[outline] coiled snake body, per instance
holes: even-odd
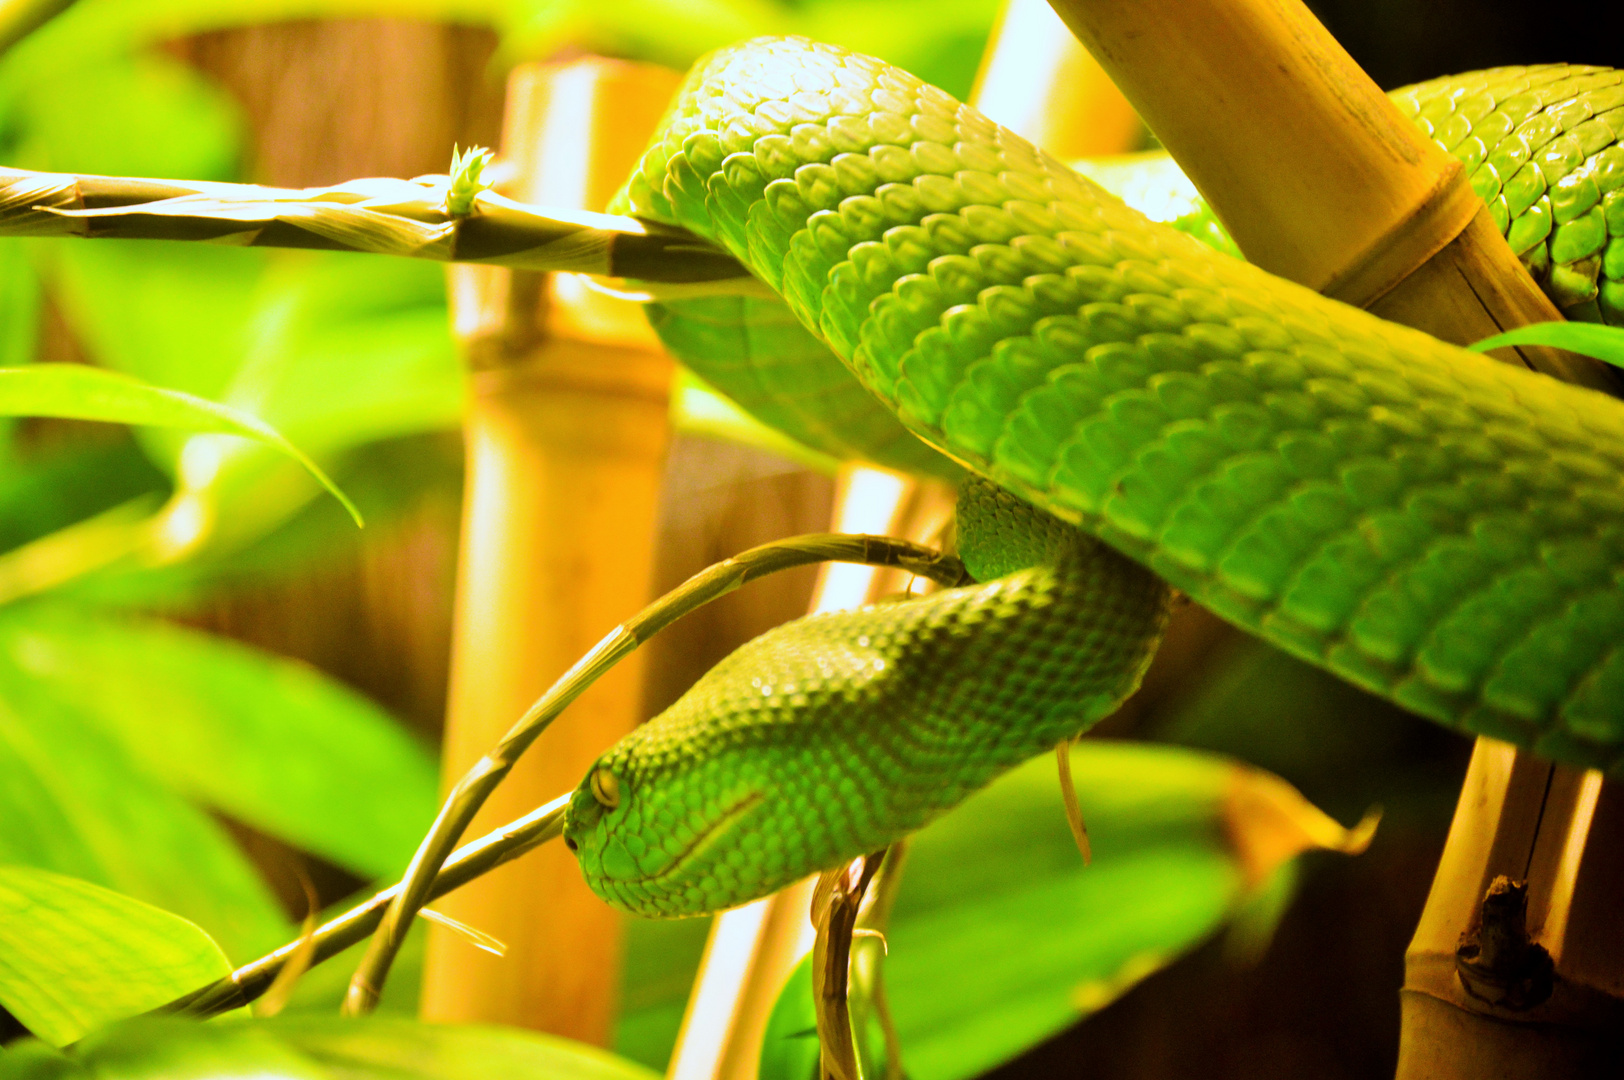
[[[1458,349],[1280,280],[1143,216],[946,94],[874,59],[794,38],[727,48],[696,66],[623,196],[627,209],[722,243],[783,299],[783,306],[743,296],[668,302],[650,314],[677,356],[761,418],[820,450],[968,481],[961,496],[961,538],[977,587],[790,624],[752,642],[707,675],[677,704],[605,754],[572,799],[565,833],[591,886],[612,903],[649,915],[695,914],[736,904],[901,837],[1013,764],[1083,730],[1135,688],[1164,624],[1168,583],[1237,625],[1437,722],[1514,741],[1569,763],[1614,767],[1624,741],[1624,404]],[[1624,111],[1618,72],[1555,68],[1482,75],[1410,90],[1412,113],[1458,116],[1501,141],[1465,147],[1480,193],[1496,198],[1527,262],[1603,318],[1615,311],[1611,262],[1624,262]],[[1527,162],[1551,193],[1525,202]],[[1528,133],[1554,126],[1539,154]]]

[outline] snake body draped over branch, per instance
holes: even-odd
[[[695,67],[623,195],[623,209],[721,243],[784,301],[719,296],[654,305],[650,316],[673,353],[755,415],[820,450],[965,482],[960,531],[977,587],[789,624],[743,647],[669,710],[605,754],[575,794],[565,831],[591,886],[612,902],[644,914],[690,915],[739,903],[902,836],[1014,763],[1080,732],[1134,689],[1161,633],[1169,584],[1238,626],[1428,718],[1581,765],[1615,768],[1624,749],[1624,404],[1463,350],[1290,284],[1143,216],[970,108],[884,62],[800,39],[767,39],[720,51]],[[1513,240],[1551,239],[1553,197],[1566,224],[1624,234],[1624,160],[1606,110],[1624,107],[1617,71],[1537,68],[1415,88],[1412,113],[1461,115],[1499,142],[1467,151],[1489,167]],[[1588,302],[1607,310],[1611,246],[1562,264],[1567,286],[1590,270]],[[1533,164],[1552,194],[1527,199],[1528,132],[1543,123],[1550,149]]]

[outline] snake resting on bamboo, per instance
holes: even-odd
[[[735,905],[905,836],[1010,766],[1081,732],[1135,689],[1163,631],[1171,588],[1294,655],[1457,730],[1504,738],[1564,762],[1612,769],[1624,755],[1624,403],[1465,351],[1285,282],[1143,215],[934,87],[874,59],[799,39],[765,39],[720,51],[695,67],[621,198],[621,209],[719,241],[783,301],[741,295],[651,304],[651,319],[674,354],[756,416],[819,450],[961,481],[959,547],[976,584],[851,612],[815,615],[760,636],[708,673],[678,703],[603,754],[571,799],[565,834],[591,887],[614,905],[650,916],[692,915]],[[1624,321],[1624,76],[1608,69],[1551,66],[1480,73],[1397,91],[1394,98],[1465,164],[1516,250],[1574,315]]]

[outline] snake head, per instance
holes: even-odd
[[[759,867],[742,854],[758,845],[750,839],[766,825],[753,819],[766,796],[739,779],[716,783],[723,771],[698,761],[681,768],[651,770],[637,757],[635,737],[610,751],[591,768],[573,794],[565,815],[564,842],[576,855],[587,883],[604,901],[635,914],[659,918],[695,914],[740,904],[775,887],[758,876]]]

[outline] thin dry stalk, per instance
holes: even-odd
[[[959,560],[917,544],[885,537],[816,534],[758,546],[699,573],[613,630],[544,693],[519,722],[455,786],[419,848],[354,977],[344,1006],[348,1015],[368,1014],[375,1006],[385,979],[416,913],[427,901],[435,878],[471,819],[538,735],[589,686],[649,638],[685,614],[763,575],[816,562],[847,562],[898,568],[953,586],[967,580]]]
[[[203,1019],[246,1006],[268,992],[283,969],[308,947],[310,966],[321,963],[365,938],[382,920],[385,909],[401,888],[397,883],[317,928],[306,943],[305,936],[235,970],[228,976],[156,1009],[155,1013],[178,1013]],[[564,811],[570,798],[568,793],[458,849],[431,882],[426,899],[430,902],[557,837],[562,831]]]

